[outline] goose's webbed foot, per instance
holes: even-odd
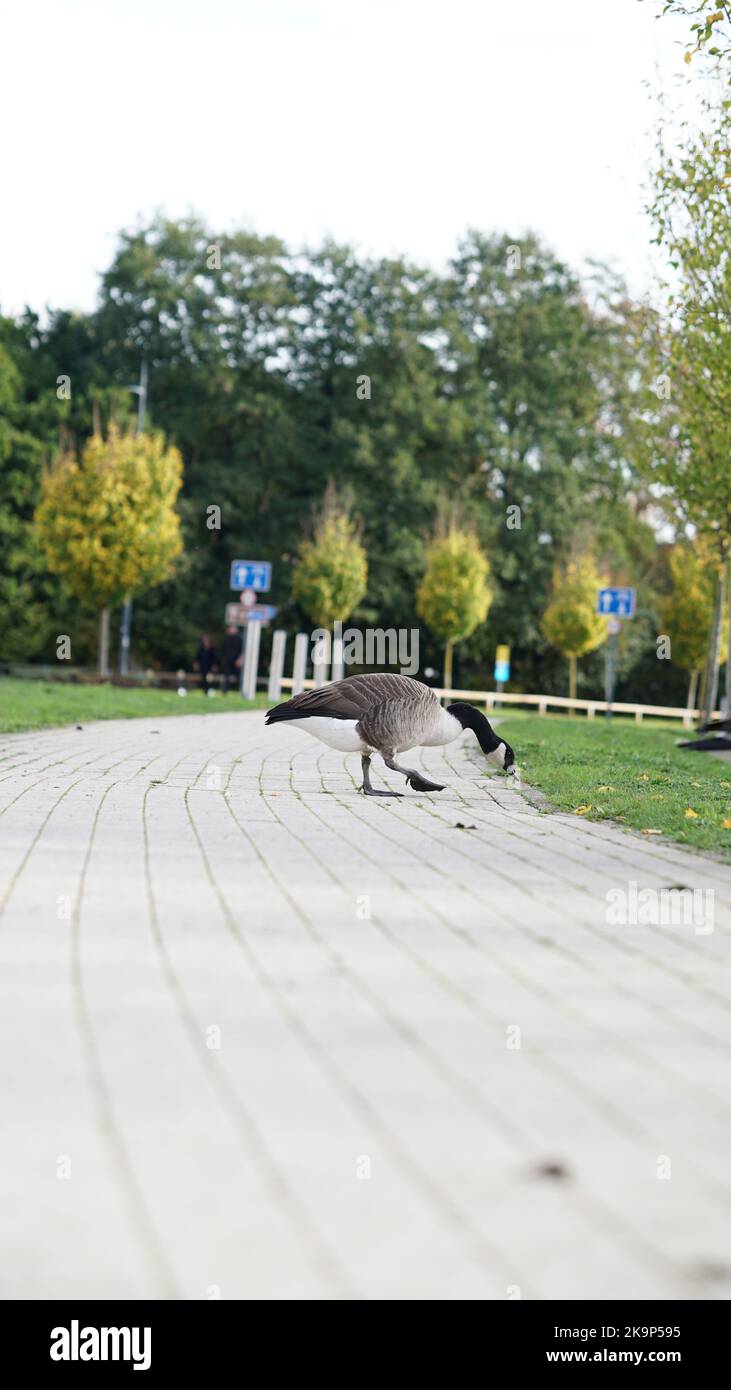
[[[416,791],[424,792],[425,791],[440,791],[445,789],[444,785],[434,783],[416,773],[410,773],[407,777],[408,784]]]
[[[402,793],[376,789],[372,787],[370,780],[370,757],[364,755],[361,760],[362,764],[363,783],[359,790],[363,792],[365,796],[391,797],[402,797]]]
[[[406,778],[408,784],[416,791],[421,792],[440,791],[445,789],[443,785],[434,783],[415,770],[399,766],[393,759],[384,756],[384,763],[392,770],[398,772]]]

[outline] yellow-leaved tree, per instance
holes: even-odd
[[[40,499],[35,514],[36,531],[50,570],[59,576],[65,588],[78,599],[99,609],[99,672],[105,676],[109,670],[109,607],[168,579],[182,548],[180,521],[174,507],[182,484],[183,462],[177,449],[166,446],[163,434],[123,432],[111,424],[106,439],[98,432],[88,439],[79,457],[70,451],[59,456],[42,480]]]
[[[452,685],[453,645],[468,637],[486,620],[493,597],[489,582],[490,566],[475,534],[460,527],[456,521],[438,524],[438,529],[427,550],[427,569],[418,587],[416,599],[417,612],[437,638],[445,644],[443,683],[448,690]]]
[[[672,590],[662,604],[660,612],[664,630],[671,639],[671,661],[690,674],[686,708],[690,709],[696,706],[699,675],[706,665],[714,622],[714,608],[717,594],[719,566],[708,543],[699,539],[692,543],[676,545],[670,554],[669,565],[672,581]],[[728,625],[721,620],[716,660],[719,665],[726,661],[728,645]]]
[[[292,578],[293,594],[315,626],[330,631],[336,620],[345,621],[364,596],[367,587],[368,569],[366,552],[360,540],[360,528],[351,515],[348,498],[339,496],[334,482],[329,482],[322,504],[314,519],[311,535],[301,542]]]
[[[549,642],[567,657],[569,662],[569,697],[575,700],[577,685],[577,658],[601,646],[607,635],[607,620],[596,613],[597,592],[603,583],[592,552],[585,552],[554,572],[551,599],[544,613],[541,625],[542,632]]]

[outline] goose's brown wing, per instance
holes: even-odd
[[[386,701],[410,703],[430,689],[411,678],[389,673],[375,673],[348,677],[320,688],[300,693],[288,701],[268,711],[266,718],[267,723],[318,716],[349,720],[359,720],[376,705]]]

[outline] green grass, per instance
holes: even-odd
[[[731,764],[708,753],[694,753],[676,749],[675,742],[679,737],[690,737],[678,725],[663,721],[647,722],[640,726],[616,718],[610,723],[598,717],[594,720],[556,716],[512,716],[499,719],[499,733],[514,747],[524,784],[540,789],[554,806],[592,820],[610,819],[639,831],[660,830],[663,838],[706,850],[731,853]]]
[[[255,708],[265,708],[270,703],[262,694],[253,702],[242,700],[235,692],[222,697],[218,691],[211,699],[198,690],[190,690],[184,699],[174,691],[117,687],[109,684],[89,686],[39,680],[24,680],[0,676],[0,733],[18,732],[71,724],[82,724],[95,720],[120,719],[231,712]]]

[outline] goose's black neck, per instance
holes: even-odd
[[[467,703],[457,702],[448,706],[448,713],[454,716],[465,729],[471,729],[475,734],[482,750],[487,754],[497,748],[501,741],[496,735],[485,715],[475,707]]]

